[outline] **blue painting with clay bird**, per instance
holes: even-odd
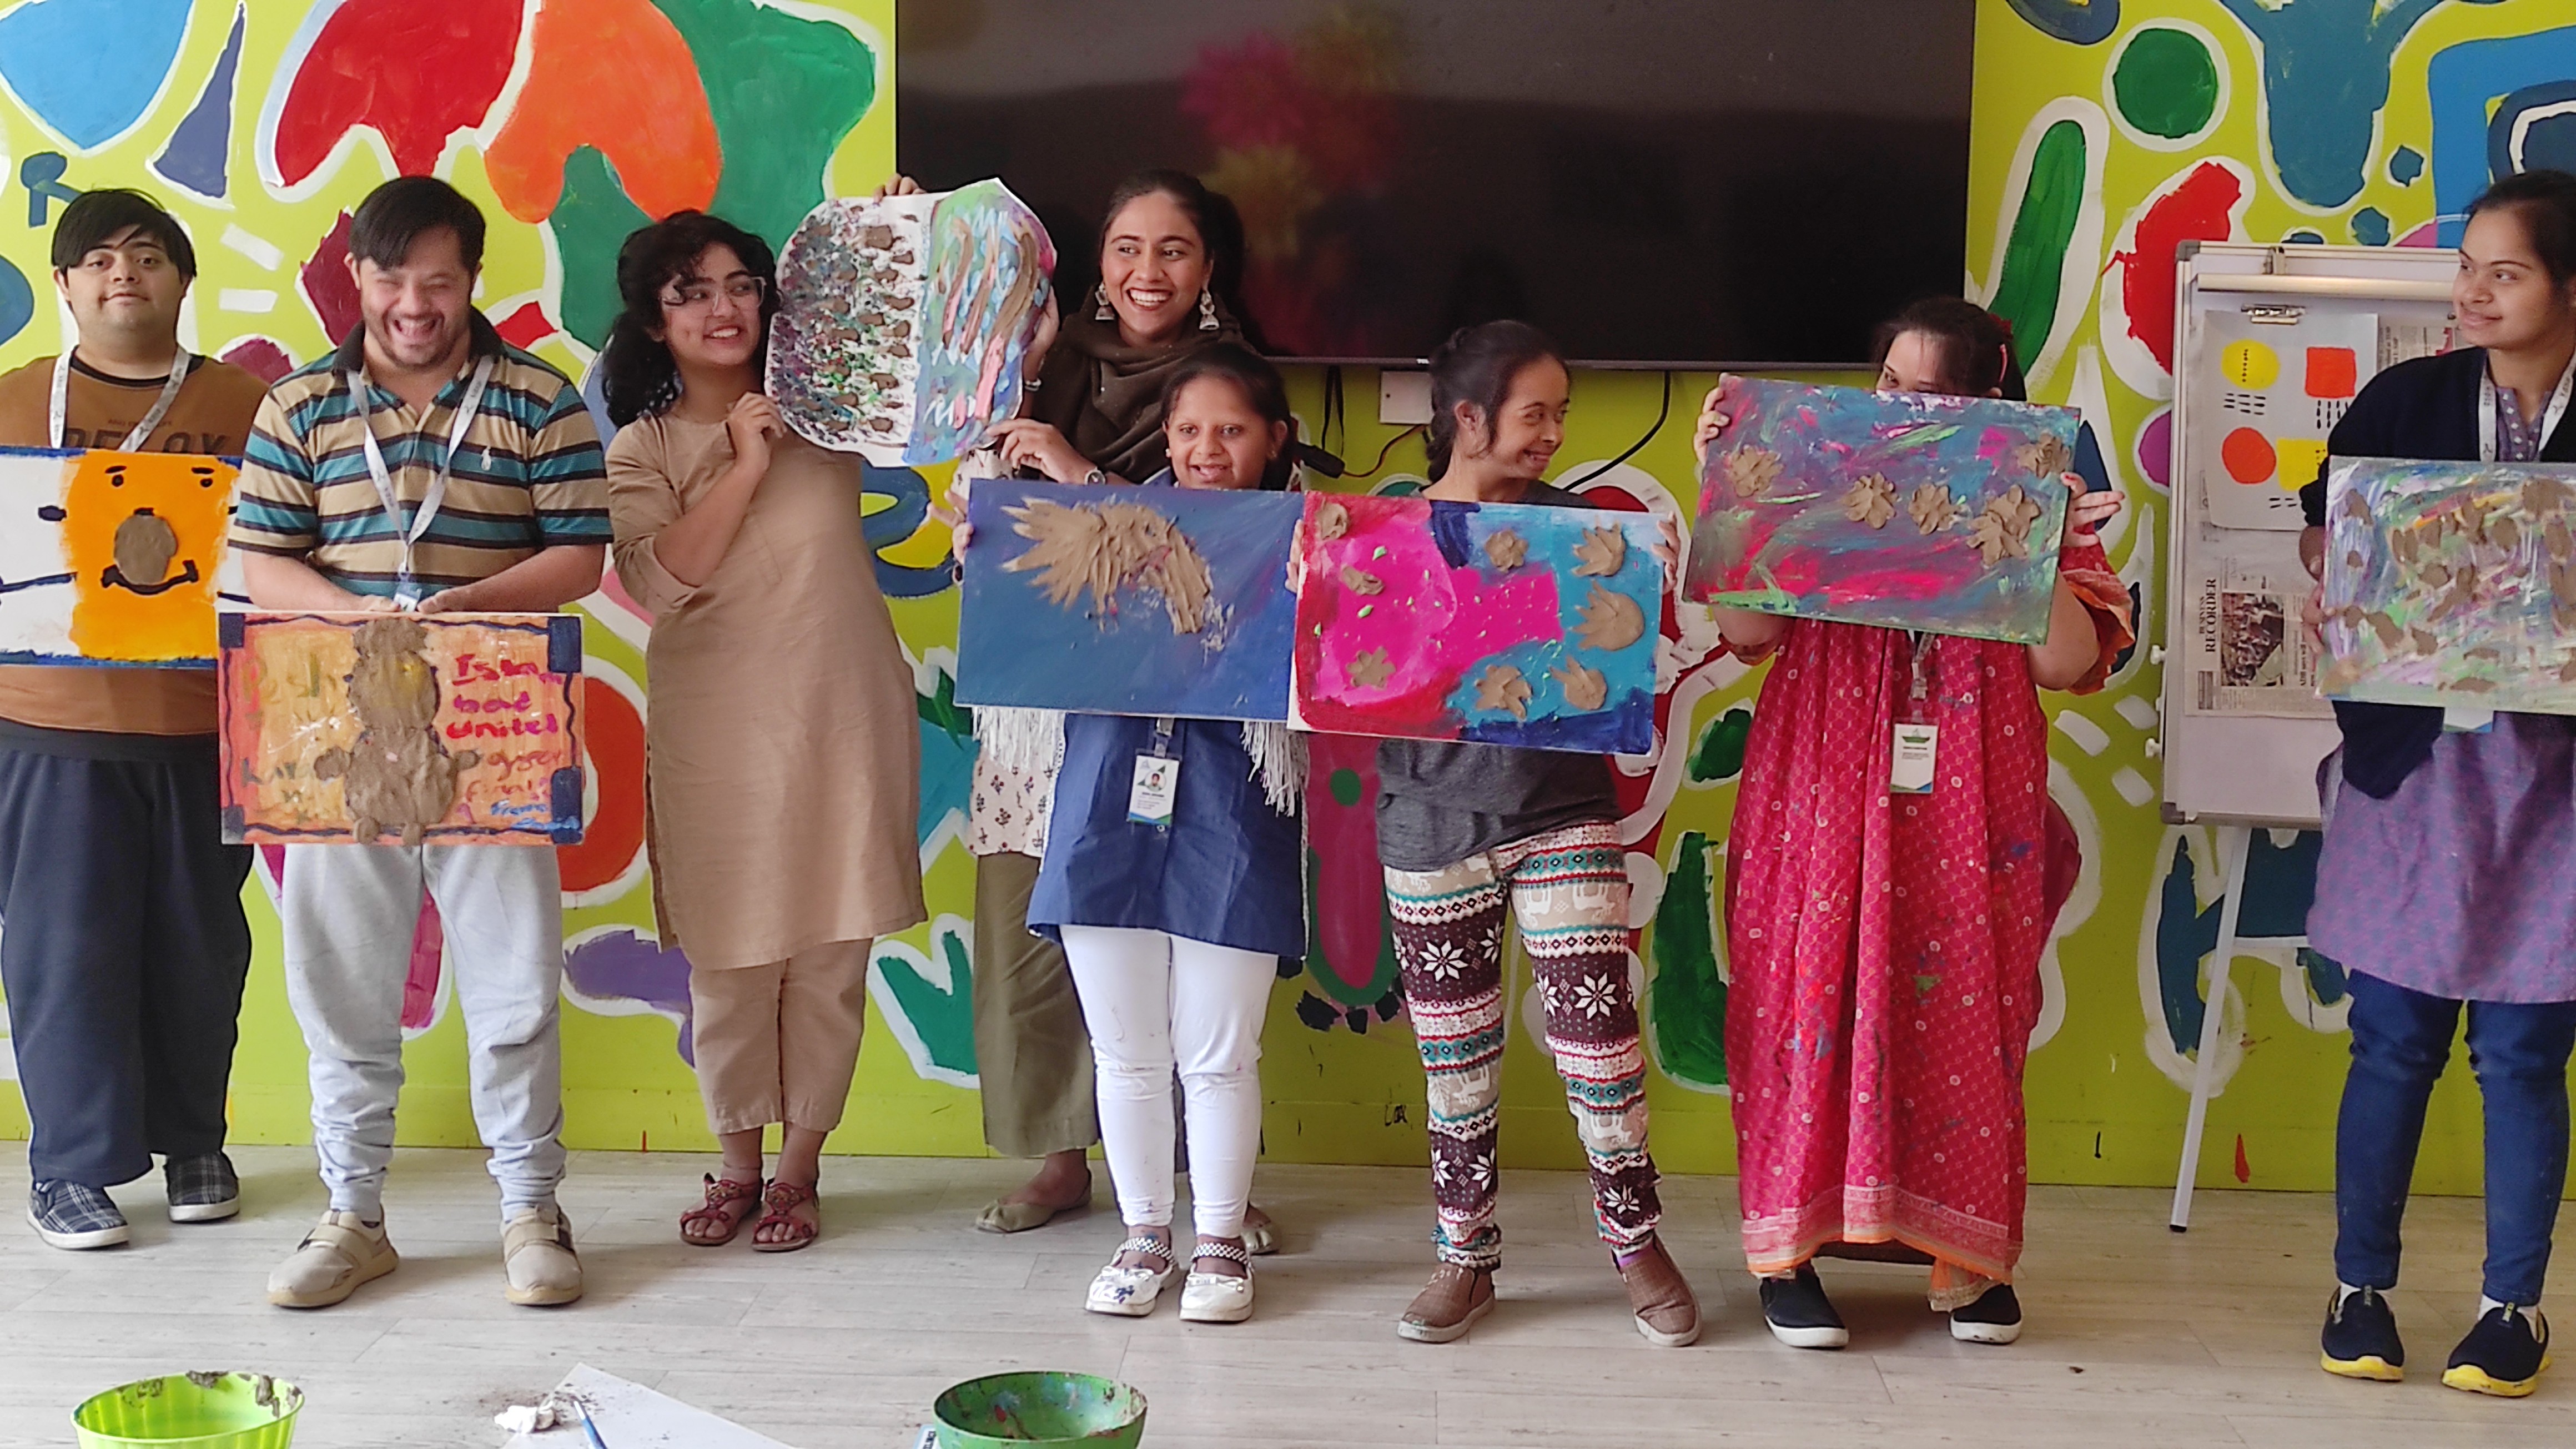
[[[1285,721],[1297,604],[1287,573],[1302,500],[1295,494],[978,479],[969,491],[956,694],[964,704],[1179,718]]]

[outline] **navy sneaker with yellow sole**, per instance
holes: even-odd
[[[2404,1376],[2404,1351],[2390,1306],[2380,1292],[2366,1287],[2346,1291],[2339,1286],[2329,1308],[2322,1334],[2321,1365],[2327,1372],[2345,1377],[2384,1382],[2399,1382]]]
[[[2530,1395],[2550,1363],[2548,1326],[2544,1317],[2535,1311],[2508,1304],[2488,1310],[2453,1352],[2442,1380],[2445,1385],[2466,1391],[2516,1398]]]

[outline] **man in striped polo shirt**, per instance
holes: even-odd
[[[233,535],[256,606],[286,610],[551,611],[596,588],[610,531],[602,452],[583,401],[561,373],[503,341],[470,302],[486,232],[480,211],[443,181],[412,175],[379,186],[354,214],[350,245],[364,323],[336,351],[282,380],[262,404],[247,450]],[[315,1141],[331,1208],[269,1281],[269,1301],[285,1307],[327,1307],[397,1266],[381,1204],[403,1071],[400,1013],[414,927],[424,888],[438,905],[468,1035],[471,1103],[502,1194],[507,1298],[529,1306],[569,1303],[582,1294],[581,1269],[555,1196],[562,1172],[558,995],[562,958],[559,874],[554,850],[538,846],[288,846],[281,910],[289,996],[308,1043]]]

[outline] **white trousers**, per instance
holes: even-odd
[[[1125,1223],[1169,1227],[1175,1204],[1175,1116],[1171,1082],[1177,1069],[1185,1097],[1194,1228],[1201,1237],[1241,1237],[1262,1122],[1261,1037],[1277,964],[1275,957],[1138,929],[1064,926],[1061,935],[1094,1051],[1102,1142]]]
[[[551,1204],[564,1171],[557,1006],[563,961],[559,870],[555,850],[543,846],[289,846],[281,907],[288,997],[307,1041],[316,1156],[334,1208],[381,1220],[383,1187],[394,1149],[396,1104],[404,1078],[401,1016],[409,961],[424,888],[437,906],[467,1037],[470,1100],[505,1214]]]

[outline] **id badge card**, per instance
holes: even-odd
[[[1132,779],[1128,818],[1133,823],[1167,827],[1172,823],[1181,759],[1140,753],[1136,758]]]
[[[2446,733],[2488,733],[2493,729],[2494,710],[2474,707],[2450,706],[2444,709],[2443,728]]]
[[[1930,794],[1933,788],[1937,748],[1937,725],[1898,722],[1894,727],[1890,783],[1891,793],[1919,795]]]
[[[422,591],[414,581],[405,577],[397,583],[394,600],[398,607],[405,611],[415,610],[424,596]]]

